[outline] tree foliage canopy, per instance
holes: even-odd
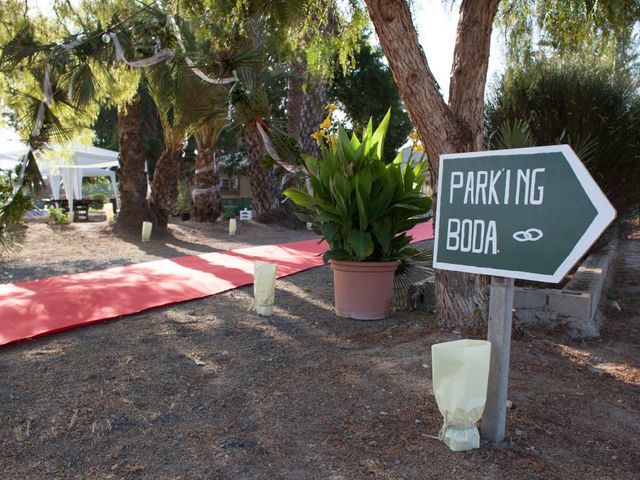
[[[600,60],[606,57],[612,64],[631,66],[637,61],[638,41],[637,27],[640,23],[640,0],[515,0],[507,2],[502,2],[496,19],[499,26],[503,29],[507,46],[507,62],[510,67],[529,62],[536,56],[558,55],[562,57],[587,57]]]
[[[519,123],[522,127],[517,129],[519,134],[529,132],[537,145],[568,143],[582,158],[590,172],[621,215],[640,206],[640,96],[635,88],[623,80],[616,80],[613,76],[613,67],[609,65],[547,59],[536,61],[504,78],[494,91],[486,110],[487,128],[490,135],[504,135],[505,128]]]
[[[373,118],[374,123],[382,121],[389,109],[391,109],[391,118],[386,137],[384,158],[393,158],[397,149],[406,141],[407,136],[412,129],[412,125],[404,109],[394,81],[388,66],[384,64],[382,53],[379,47],[372,47],[364,37],[361,42],[354,69],[346,74],[341,73],[337,75],[332,86],[331,95],[343,106],[354,131],[360,131],[365,129],[370,119]]]

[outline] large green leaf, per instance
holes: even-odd
[[[356,187],[355,191],[358,214],[359,226],[361,231],[365,231],[368,226],[368,220],[366,212],[365,204],[360,193],[360,190],[356,183]]]
[[[369,220],[374,221],[383,216],[387,213],[394,195],[394,188],[382,188],[382,190],[371,196],[371,200],[367,209]]]
[[[320,228],[325,239],[330,242],[334,241],[337,237],[340,231],[340,225],[333,223],[323,223]]]
[[[287,188],[282,194],[291,199],[295,204],[303,208],[311,210],[313,209],[312,197],[305,191],[300,189],[294,188]]]
[[[351,142],[353,149],[356,150],[360,148],[361,143],[358,138],[354,131],[354,133],[352,135]]]
[[[342,223],[344,226],[344,217],[339,215],[336,211],[325,211],[321,213],[320,213],[317,218],[322,222],[327,222]]]
[[[345,198],[339,188],[336,184],[335,179],[332,179],[329,183],[329,188],[330,192],[335,201],[342,216],[348,216],[348,210]]]
[[[352,257],[347,250],[339,248],[334,248],[322,254],[323,260],[326,264],[330,259],[339,260],[352,260]]]
[[[318,174],[319,167],[318,160],[308,155],[303,153],[301,156],[308,171],[310,175],[315,176]]]
[[[338,131],[338,137],[339,147],[342,151],[346,159],[350,162],[355,162],[356,160],[355,156],[355,152],[351,143],[346,133],[341,126]]]
[[[350,233],[350,242],[358,260],[362,260],[372,254],[374,250],[374,244],[370,233],[357,230],[353,229]]]
[[[377,240],[380,244],[385,255],[387,255],[389,251],[390,246],[393,239],[392,230],[392,224],[391,220],[387,217],[373,223],[373,232]]]
[[[369,202],[370,195],[372,187],[372,177],[371,173],[369,169],[364,169],[356,174],[355,179],[355,183],[361,195],[363,200],[367,203]]]
[[[302,221],[306,223],[313,223],[318,219],[312,215],[308,213],[300,212],[294,212],[295,216]]]
[[[391,110],[389,109],[387,113],[373,135],[372,139],[372,143],[376,146],[376,155],[378,159],[382,159],[383,152],[384,146],[384,140],[389,125],[390,119]]]

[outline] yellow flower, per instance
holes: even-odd
[[[325,134],[324,130],[321,129],[311,134],[310,136],[317,141],[319,141]]]
[[[418,133],[416,131],[412,131],[409,135],[409,137],[412,141],[416,142],[419,138]]]
[[[332,112],[338,109],[338,108],[335,104],[331,103],[330,103],[326,105],[326,109],[330,111],[328,112]]]
[[[338,138],[337,135],[330,135],[327,137],[330,142],[332,143],[336,141],[337,141]]]
[[[320,125],[319,128],[322,129],[328,129],[331,125],[332,124],[330,116],[327,116],[324,120]]]
[[[413,148],[418,152],[423,152],[425,151],[424,146],[420,145],[417,145]]]

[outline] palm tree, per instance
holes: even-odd
[[[153,213],[156,226],[165,229],[176,202],[178,194],[178,183],[180,168],[180,158],[188,137],[206,124],[220,118],[225,110],[228,91],[227,87],[204,82],[191,72],[180,58],[174,58],[171,62],[152,66],[145,72],[150,94],[157,108],[164,135],[165,147],[155,166],[149,202],[150,207]]]
[[[268,92],[269,86],[284,77],[280,72],[264,69],[260,71],[244,69],[240,73],[240,80],[231,91],[232,115],[234,123],[241,128],[241,138],[248,155],[253,208],[256,219],[261,222],[267,223],[277,220],[280,216],[280,189],[278,188],[276,168],[266,158],[269,153],[267,149],[274,134],[279,132],[278,121],[272,114],[272,107]]]
[[[193,136],[196,142],[197,150],[195,169],[195,173],[192,180],[192,189],[193,200],[191,208],[192,218],[197,221],[215,221],[223,211],[222,198],[220,192],[220,182],[216,160],[216,144],[221,131],[227,124],[227,117],[220,117],[211,119],[203,123],[195,132]]]
[[[140,95],[136,95],[131,101],[118,107],[118,136],[120,169],[119,173],[121,206],[114,231],[124,236],[138,235],[143,221],[149,221],[153,218],[147,203],[146,195],[147,191],[147,179],[145,171],[146,160],[142,129],[142,103]]]

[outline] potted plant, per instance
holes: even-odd
[[[423,220],[415,216],[427,213],[433,201],[422,193],[426,172],[425,158],[415,164],[403,164],[401,154],[388,164],[383,157],[384,141],[391,113],[387,114],[374,133],[371,120],[360,141],[354,133],[350,140],[343,128],[339,127],[336,136],[317,135],[320,139],[320,158],[302,156],[313,193],[297,188],[289,188],[283,193],[304,211],[298,215],[304,221],[312,223],[314,229],[328,244],[329,248],[322,258],[333,266],[336,315],[357,319],[379,319],[390,315],[394,274],[402,259],[415,253],[409,246],[411,239],[406,232]]]

